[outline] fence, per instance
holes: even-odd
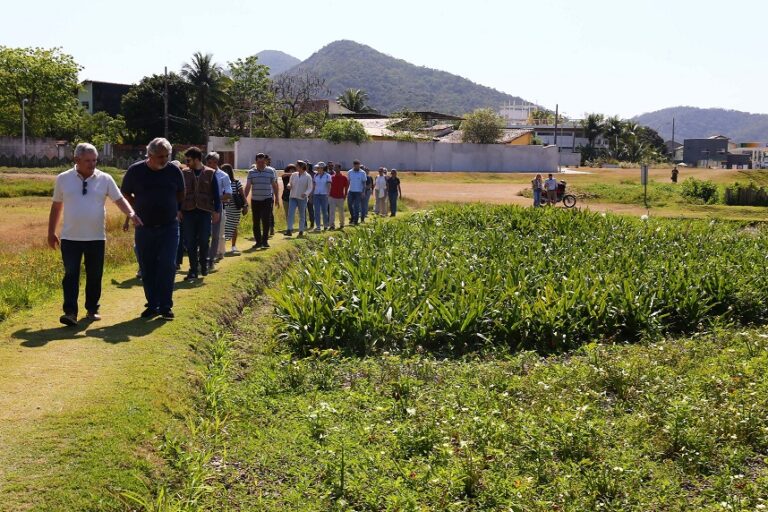
[[[768,206],[768,190],[762,187],[757,187],[753,185],[743,186],[736,184],[725,189],[725,193],[724,200],[727,205],[750,206]]]
[[[351,167],[352,161],[356,159],[371,167],[382,166],[412,171],[430,171],[507,172],[554,172],[558,170],[559,157],[558,148],[537,146],[517,146],[498,144],[460,144],[428,142],[374,141],[356,145],[352,143],[333,144],[322,139],[287,139],[243,138],[234,143],[236,168],[248,168],[254,161],[255,155],[259,152],[267,153],[278,168],[298,159],[307,159],[313,162],[331,160],[345,167]],[[209,150],[223,149],[228,139],[210,137]]]

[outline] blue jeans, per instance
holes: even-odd
[[[95,313],[99,311],[99,304],[104,261],[105,245],[104,240],[88,241],[74,241],[63,239],[60,244],[65,274],[62,282],[64,299],[63,308],[64,313],[77,315],[81,264],[84,259],[86,277],[85,300],[85,307],[88,312]]]
[[[185,239],[185,245],[187,252],[190,265],[190,272],[194,273],[207,270],[207,262],[212,226],[212,213],[205,211],[197,209],[183,212],[183,231]]]
[[[542,193],[541,189],[533,189],[533,206],[536,207],[540,207],[541,205],[541,197]]]
[[[368,188],[362,196],[362,204],[361,202],[362,210],[361,218],[363,221],[367,217],[369,208],[369,204],[372,191]]]
[[[363,192],[348,192],[348,200],[350,208],[351,220],[352,223],[357,223],[361,216],[362,212],[362,204]]]
[[[163,310],[172,308],[173,303],[172,299],[175,273],[175,262],[179,239],[178,221],[165,225],[151,227],[145,226],[136,227],[135,237],[140,266],[142,270],[142,280],[146,299],[149,308]]]
[[[391,216],[395,216],[397,211],[397,205],[398,195],[396,194],[389,194],[390,209],[391,215]]]
[[[313,194],[314,212],[314,218],[315,226],[328,228],[329,226],[328,194]]]
[[[306,199],[290,198],[289,203],[288,220],[288,224],[287,228],[288,232],[292,232],[296,208],[299,212],[299,231],[303,233],[306,229],[306,211],[307,201]]]

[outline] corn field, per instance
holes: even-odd
[[[359,354],[393,351],[463,352],[485,346],[499,346],[515,350],[532,349],[547,353],[567,350],[593,340],[633,341],[647,335],[693,332],[714,322],[763,323],[767,317],[765,305],[768,301],[768,231],[731,222],[642,219],[560,209],[468,206],[442,208],[416,214],[396,222],[380,222],[328,240],[328,245],[310,250],[286,274],[272,293],[284,337],[301,353],[314,349],[337,348]]]

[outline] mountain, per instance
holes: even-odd
[[[485,106],[497,111],[502,105],[512,101],[525,101],[520,98],[475,83],[454,74],[425,67],[420,67],[384,54],[368,46],[346,40],[341,40],[327,45],[289,71],[290,73],[309,71],[323,77],[334,98],[349,88],[362,89],[368,94],[370,106],[384,113],[388,113],[406,108],[417,111],[432,111],[460,115]]]
[[[301,62],[301,60],[281,51],[273,50],[264,50],[256,54],[258,58],[259,63],[266,65],[270,68],[270,74],[273,76],[277,75],[295,66]]]
[[[633,119],[640,124],[655,129],[666,141],[672,138],[672,118],[675,117],[675,140],[681,142],[687,138],[704,138],[714,135],[725,135],[735,142],[768,142],[768,115],[713,108],[706,109],[682,106],[669,108],[637,116]]]

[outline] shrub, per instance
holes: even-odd
[[[320,137],[335,144],[339,144],[343,142],[353,142],[358,145],[370,139],[361,123],[353,119],[335,119],[325,123],[320,133]]]
[[[692,177],[684,180],[681,186],[681,195],[690,202],[701,202],[705,204],[715,203],[717,200],[717,185],[710,180],[700,180]]]

